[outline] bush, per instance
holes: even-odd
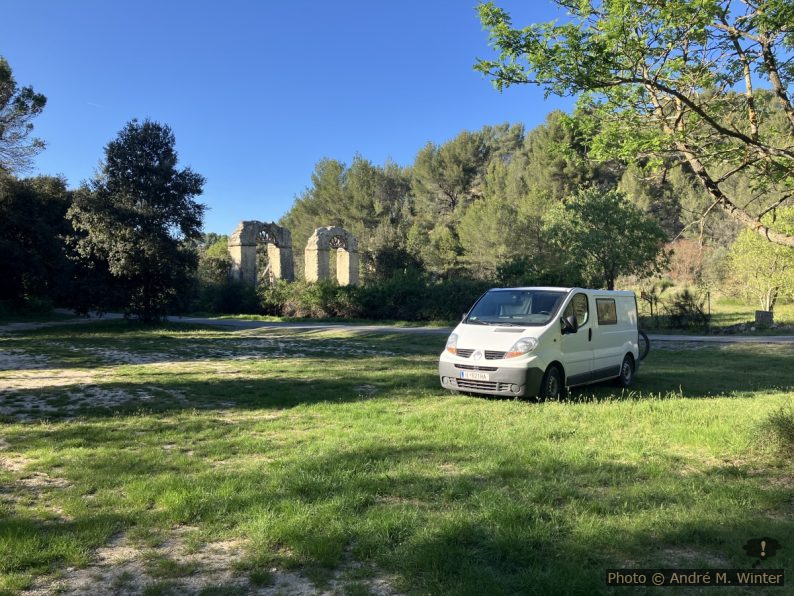
[[[664,306],[671,328],[680,328],[701,327],[705,328],[708,324],[710,318],[705,309],[705,298],[694,293],[687,289],[685,289],[673,296],[668,304]]]
[[[260,312],[259,300],[255,288],[243,283],[231,280],[221,283],[212,283],[200,282],[197,286],[195,297],[191,304],[190,310],[213,313],[236,314],[256,314]]]
[[[242,313],[304,318],[360,318],[380,320],[456,320],[492,285],[488,282],[460,279],[431,281],[419,272],[408,270],[360,287],[352,286],[340,286],[334,281],[324,281],[319,283],[278,281],[274,284],[261,287],[257,290],[240,282],[210,283],[203,282],[198,284],[191,310],[216,313]]]
[[[317,283],[300,282],[288,283],[282,281],[259,290],[260,311],[266,314],[295,317],[328,318],[363,318],[381,320],[453,320],[459,318],[490,285],[485,282],[466,280],[451,280],[432,283],[416,272],[402,272],[363,287],[339,286],[331,280]]]
[[[51,313],[54,307],[52,299],[36,296],[27,298],[23,300],[0,300],[0,319],[10,318],[16,316],[31,316],[46,315]]]

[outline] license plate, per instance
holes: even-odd
[[[464,379],[484,381],[489,381],[489,374],[485,372],[475,371],[460,371],[460,378]]]

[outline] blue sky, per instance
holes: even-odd
[[[188,165],[208,179],[200,201],[208,206],[204,230],[228,234],[241,219],[278,220],[307,186],[316,161],[328,156],[349,163],[357,152],[379,165],[390,159],[407,166],[426,142],[442,143],[461,131],[504,122],[522,122],[533,128],[553,109],[571,109],[571,99],[544,98],[541,90],[527,86],[499,93],[472,67],[476,57],[491,57],[486,34],[475,15],[475,0],[391,0],[191,1],[5,0],[0,25],[0,52],[9,62],[20,85],[31,85],[49,98],[45,111],[35,122],[35,134],[45,140],[48,148],[37,158],[35,173],[64,174],[73,188],[94,175],[106,145],[131,118],[148,118],[169,124],[175,132],[181,165]],[[562,17],[548,1],[498,0],[513,16],[516,25]]]

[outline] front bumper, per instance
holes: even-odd
[[[538,367],[521,368],[490,366],[484,364],[476,366],[465,364],[448,362],[441,360],[439,364],[439,375],[442,387],[448,389],[474,393],[505,396],[534,396],[538,395],[544,371]],[[467,370],[478,370],[487,372],[489,381],[463,379],[461,373]],[[489,361],[488,364],[496,364],[497,361]]]

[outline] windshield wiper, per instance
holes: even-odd
[[[481,320],[473,319],[468,319],[464,322],[469,324],[490,325],[488,326],[496,324],[494,323],[493,323]]]

